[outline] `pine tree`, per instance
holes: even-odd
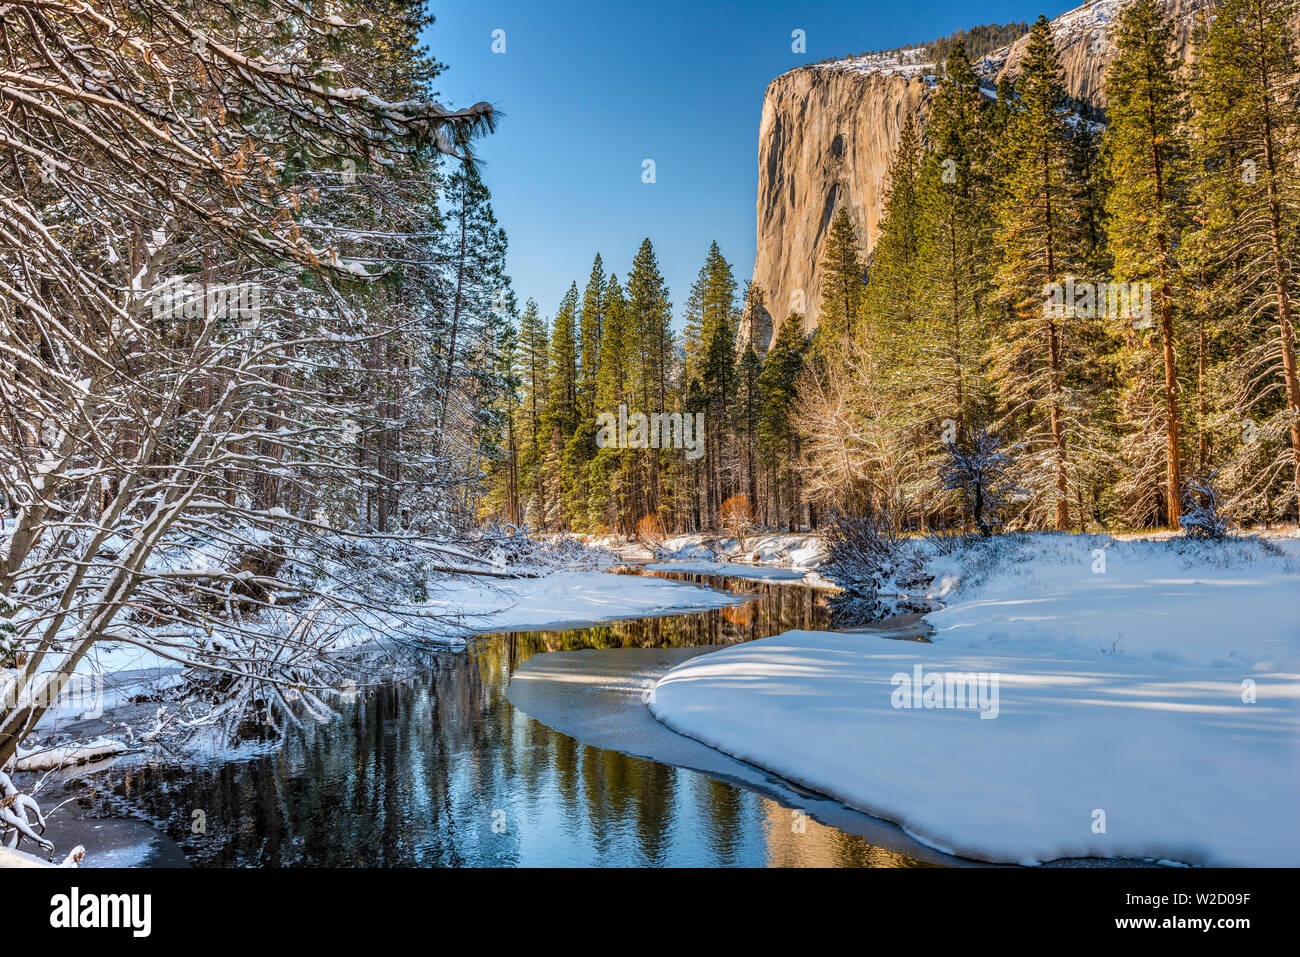
[[[631,400],[632,371],[629,361],[629,350],[633,348],[635,331],[630,327],[630,318],[622,287],[615,274],[611,274],[605,284],[605,296],[602,308],[605,318],[604,332],[596,378],[597,410],[604,412],[616,412],[616,407]]]
[[[671,302],[650,240],[645,238],[639,249],[628,280],[626,293],[632,324],[639,341],[640,351],[639,371],[647,410],[667,405],[667,393],[673,338],[670,326],[671,316]]]
[[[904,343],[915,327],[919,246],[917,233],[919,212],[918,186],[921,155],[919,137],[910,114],[905,121],[889,172],[888,192],[885,198],[879,239],[873,253],[868,283],[862,301],[866,339],[888,352]]]
[[[620,406],[633,407],[633,370],[629,355],[636,345],[622,286],[612,273],[604,284],[605,294],[603,309],[605,320],[596,379],[596,412],[618,416]],[[637,516],[631,514],[635,478],[633,466],[634,451],[612,447],[598,448],[589,468],[589,509],[593,524],[617,525],[625,535],[631,536]]]
[[[564,441],[573,433],[578,420],[577,397],[577,384],[578,374],[576,328],[578,296],[577,285],[573,282],[563,298],[552,326],[549,355],[550,369],[550,385],[547,410],[551,425],[559,431]]]
[[[566,529],[571,526],[574,515],[575,498],[578,494],[576,476],[583,459],[585,432],[579,432],[585,421],[578,404],[578,373],[577,314],[579,297],[576,283],[572,283],[562,300],[552,326],[549,358],[550,370],[549,393],[543,425],[550,436],[552,448],[547,453],[557,464],[548,464],[546,474],[550,485],[548,516],[559,516],[559,527]],[[594,444],[594,424],[589,433]]]
[[[528,435],[535,439],[540,433],[540,421],[549,392],[548,358],[549,342],[549,332],[546,321],[539,313],[537,303],[531,298],[526,301],[524,311],[520,320],[518,361],[520,377],[523,381],[527,404],[528,418]]]
[[[993,189],[982,157],[990,150],[984,100],[963,46],[958,42],[950,53],[944,75],[932,100],[928,129],[933,145],[918,177],[915,222],[907,231],[916,231],[914,320],[895,337],[895,348],[906,361],[894,363],[907,373],[904,390],[926,421],[927,448],[937,455],[940,446],[933,440],[943,419],[955,422],[958,439],[964,440],[967,423],[981,416],[989,401],[982,372],[991,321],[991,282],[994,269],[992,226],[994,219]]]
[[[766,294],[762,286],[755,282],[747,281],[745,289],[744,302],[738,333],[738,344],[751,344],[757,352],[761,353],[769,347],[771,336],[771,320],[766,309]]]
[[[545,529],[567,530],[568,516],[565,509],[563,447],[559,430],[554,429],[546,445],[544,458],[541,466],[543,488],[549,491],[541,500],[542,509],[539,514],[540,523]]]
[[[919,337],[922,331],[921,300],[923,291],[922,154],[919,132],[909,115],[903,126],[891,165],[878,242],[874,250],[862,307],[859,335],[828,364],[812,370],[802,383],[797,411],[800,423],[805,427],[806,473],[810,499],[825,507],[858,508],[870,497],[863,493],[864,471],[886,467],[877,447],[869,449],[863,437],[868,432],[878,437],[888,434],[900,445],[917,444],[917,422],[929,414],[915,387],[930,374]],[[816,470],[817,458],[830,455],[842,467],[830,473]],[[880,474],[880,483],[896,485],[901,475],[892,468],[889,475]]]
[[[521,493],[525,499],[525,514],[530,511],[527,502],[535,503],[531,510],[539,518],[547,512],[541,466],[550,437],[542,426],[549,395],[549,331],[547,321],[540,315],[536,301],[530,298],[526,303],[520,322],[518,360],[518,372],[524,394],[520,441]]]
[[[783,514],[790,525],[797,522],[797,492],[794,484],[792,465],[798,453],[798,438],[791,426],[790,412],[796,395],[796,384],[803,367],[807,343],[803,331],[803,317],[793,311],[780,326],[772,346],[765,359],[758,384],[762,405],[758,423],[759,442],[764,465],[770,476],[768,486],[771,507],[763,510],[778,521]]]
[[[505,234],[496,222],[490,203],[490,194],[472,164],[462,164],[453,174],[448,184],[448,194],[452,203],[445,255],[452,266],[452,293],[448,316],[445,321],[446,341],[442,407],[437,428],[440,434],[446,427],[448,409],[453,395],[454,371],[466,367],[463,357],[467,327],[483,324],[494,309],[500,310],[509,285],[504,275],[506,243]]]
[[[729,445],[732,409],[736,389],[735,346],[737,333],[736,286],[731,267],[713,241],[687,301],[687,325],[685,337],[684,383],[700,382],[702,410],[706,417],[706,454],[697,472],[705,478],[703,520],[705,527],[714,527],[720,505],[734,488]]]
[[[519,371],[519,335],[517,327],[517,312],[512,299],[510,311],[501,323],[491,359],[485,366],[487,379],[493,386],[491,393],[485,393],[484,438],[488,450],[487,487],[483,505],[483,517],[498,519],[516,526],[523,522],[520,458],[521,453],[517,411],[520,407],[523,381]]]
[[[1129,456],[1130,474],[1145,478],[1137,466],[1158,437],[1149,433],[1158,428],[1163,434],[1164,484],[1164,519],[1166,526],[1177,528],[1182,498],[1180,384],[1176,358],[1178,343],[1176,324],[1181,322],[1181,280],[1176,245],[1188,219],[1188,148],[1183,136],[1184,105],[1171,25],[1157,0],[1134,0],[1122,9],[1114,40],[1119,51],[1107,74],[1109,124],[1102,140],[1107,179],[1111,183],[1106,206],[1109,249],[1114,261],[1114,279],[1122,283],[1151,285],[1162,354],[1163,387],[1161,399],[1130,394],[1128,406],[1163,411],[1163,415],[1144,415],[1128,426],[1138,432],[1139,454]],[[1151,347],[1136,328],[1150,323],[1147,317],[1122,316],[1119,330],[1129,352],[1127,393],[1149,390],[1152,381],[1146,369],[1154,364]]]
[[[1236,324],[1248,327],[1263,316],[1272,329],[1260,337],[1249,327],[1232,344],[1236,368],[1228,373],[1239,381],[1229,426],[1236,451],[1225,476],[1237,487],[1233,503],[1261,511],[1267,520],[1269,509],[1295,511],[1300,500],[1300,375],[1297,371],[1294,313],[1296,284],[1297,210],[1300,205],[1300,117],[1291,89],[1297,69],[1296,42],[1290,25],[1297,15],[1295,0],[1225,0],[1210,24],[1199,32],[1196,90],[1196,132],[1199,156],[1206,166],[1199,189],[1207,219],[1217,220],[1206,244],[1208,258],[1230,266],[1220,276],[1231,288],[1240,312],[1229,317]],[[1285,469],[1289,485],[1278,489],[1274,479]],[[1272,378],[1277,387],[1257,385],[1264,376]]]
[[[666,285],[660,272],[651,241],[647,238],[641,243],[627,282],[626,294],[631,347],[630,353],[634,384],[633,397],[644,414],[668,411],[669,381],[673,351],[673,337],[670,325],[671,306]],[[658,514],[661,503],[660,473],[662,455],[656,450],[647,450],[642,458],[647,466],[642,485],[641,507],[644,515]]]
[[[1072,177],[1077,184],[1076,199],[1080,223],[1081,257],[1091,274],[1104,275],[1110,267],[1104,222],[1108,181],[1101,155],[1102,123],[1091,119],[1091,109],[1085,102],[1072,97],[1067,97],[1067,109],[1072,115],[1072,120],[1067,129]]]
[[[821,297],[817,338],[819,352],[828,348],[841,337],[853,335],[856,331],[864,292],[864,271],[857,232],[845,206],[841,206],[832,222],[822,262]]]
[[[734,428],[738,442],[743,471],[741,482],[753,507],[757,509],[759,502],[758,435],[757,430],[761,397],[758,391],[758,378],[762,369],[762,355],[771,342],[771,321],[765,307],[766,296],[763,287],[754,281],[746,282],[743,308],[737,331],[737,347],[741,351],[736,366],[736,420]]]
[[[997,294],[1012,316],[998,327],[990,354],[1001,403],[1023,446],[1019,482],[1032,493],[1036,510],[1059,530],[1069,529],[1071,496],[1069,456],[1071,448],[1080,446],[1086,417],[1085,398],[1077,380],[1078,348],[1085,336],[1079,327],[1089,320],[1070,309],[1054,309],[1048,297],[1084,269],[1080,190],[1071,157],[1064,85],[1049,21],[1041,15],[1033,26],[1016,88],[1017,96],[1001,145],[1007,175],[1002,188],[998,241],[1004,256],[996,277]]]
[[[579,337],[579,373],[578,392],[584,415],[591,418],[596,388],[596,380],[604,325],[605,281],[601,256],[597,254],[582,298]]]
[[[747,342],[737,365],[737,386],[736,407],[737,429],[743,449],[747,493],[752,504],[756,507],[759,500],[757,455],[759,421],[762,399],[760,384],[763,365],[752,340]]]

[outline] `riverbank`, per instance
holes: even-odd
[[[455,578],[435,583],[426,608],[444,624],[434,644],[449,650],[461,649],[478,634],[572,627],[580,625],[722,608],[744,602],[747,598],[661,577],[625,575],[599,571],[555,571],[536,578],[503,579]],[[53,748],[106,735],[121,736],[126,729],[151,725],[158,705],[131,703],[142,696],[146,699],[182,678],[180,666],[137,646],[107,644],[94,650],[81,670],[97,677],[102,693],[97,702],[81,701],[82,707],[95,707],[87,714],[50,711],[38,729],[32,754],[38,758]],[[131,862],[170,863],[171,855],[152,848],[147,834],[124,841],[118,834],[134,826],[128,821],[82,821],[75,808],[64,808],[51,816],[49,838],[60,853],[81,842],[87,846],[86,866],[129,866]],[[112,767],[113,760],[87,762],[65,769],[65,774],[87,774]],[[17,852],[0,858],[0,867],[19,866],[29,856]],[[35,766],[19,778],[29,788],[37,779]],[[32,865],[44,862],[33,857],[25,863]],[[53,806],[38,793],[40,803]]]
[[[306,724],[275,743],[195,754],[126,755],[109,771],[87,771],[75,782],[86,813],[103,817],[140,816],[177,841],[193,866],[621,866],[905,866],[945,860],[879,820],[857,827],[867,817],[752,768],[753,785],[736,775],[688,769],[695,762],[633,757],[617,748],[625,741],[587,736],[617,706],[627,704],[641,728],[733,768],[738,762],[664,729],[646,712],[637,682],[697,649],[735,643],[799,628],[829,627],[828,594],[796,583],[688,576],[689,582],[728,590],[730,604],[701,611],[687,609],[587,626],[484,635],[463,652],[431,655],[426,669],[338,703],[339,721]],[[554,679],[555,698],[578,722],[533,720],[515,704],[515,679],[537,667]],[[571,650],[598,661],[627,653],[637,676],[630,686],[614,670],[595,666],[578,677],[561,665]],[[204,810],[204,831],[194,832],[194,811]],[[582,713],[586,703],[595,709],[587,722]],[[370,798],[382,793],[382,812]]]
[[[675,732],[656,720],[645,706],[657,680],[675,666],[720,651],[720,645],[661,648],[586,649],[537,655],[524,662],[511,677],[508,700],[516,709],[583,744],[697,772],[773,799],[783,807],[791,834],[798,834],[802,818],[869,840],[883,855],[897,855],[891,866],[941,865],[960,866],[970,864],[917,842],[895,826],[855,810],[835,800],[801,789],[767,772]]]
[[[676,666],[657,683],[650,709],[667,727],[861,810],[896,822],[931,847],[982,861],[1033,863],[1078,857],[1137,858],[1209,865],[1294,865],[1300,862],[1300,835],[1294,827],[1294,799],[1300,788],[1300,539],[1288,535],[1202,544],[1181,539],[1121,541],[1104,536],[1026,535],[929,556],[935,578],[929,595],[948,606],[925,617],[933,629],[928,645],[857,634],[796,631],[725,650]],[[955,686],[974,702],[959,703],[947,677],[968,676]]]
[[[556,627],[669,613],[682,610],[713,608],[735,603],[736,599],[709,588],[652,577],[631,577],[604,571],[557,570],[532,578],[443,577],[429,583],[430,597],[418,608],[439,623],[435,631],[415,636],[427,646],[459,649],[476,635],[502,631]],[[104,641],[95,646],[79,666],[77,672],[95,680],[102,697],[93,704],[108,712],[135,697],[164,688],[184,670],[175,662],[137,644]],[[51,710],[38,730],[43,733],[67,722],[68,715]],[[357,641],[340,649],[360,646]]]
[[[457,620],[459,633],[448,638],[461,644],[476,634],[559,627],[671,613],[675,611],[716,608],[744,600],[705,587],[662,578],[625,575],[599,571],[558,571],[538,578],[522,579],[460,579],[445,583],[426,606],[433,612]]]
[[[610,551],[626,561],[695,562],[757,566],[771,566],[808,570],[815,569],[825,557],[824,540],[820,533],[800,532],[762,532],[748,535],[743,539],[726,535],[686,534],[670,536],[661,542],[631,541],[619,536],[581,536],[582,540],[593,547]]]

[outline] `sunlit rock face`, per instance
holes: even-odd
[[[791,310],[804,313],[806,329],[816,328],[820,306],[820,263],[832,217],[839,205],[846,205],[868,253],[877,243],[890,163],[906,116],[912,114],[922,126],[935,68],[926,62],[923,47],[894,54],[874,55],[800,67],[773,80],[766,91],[759,131],[757,217],[757,253],[753,280],[764,289],[769,323],[761,338],[764,346]],[[1104,74],[1115,52],[1112,27],[1124,0],[1093,0],[1054,19],[1053,29],[1068,92],[1096,109],[1104,108]],[[976,66],[991,93],[1001,76],[1015,76],[1027,46],[1027,36],[987,56]],[[1165,0],[1176,18],[1178,40],[1187,59],[1191,36],[1201,11],[1212,6],[1214,0]]]
[[[760,127],[757,214],[757,256],[753,280],[764,289],[773,332],[791,311],[804,313],[809,330],[815,326],[820,300],[820,262],[831,221],[838,207],[846,204],[860,235],[865,235],[869,247],[876,241],[890,161],[906,116],[918,114],[929,95],[930,85],[921,74],[855,68],[852,61],[799,68],[772,81],[766,93]]]
[[[1067,88],[1071,95],[1083,100],[1096,109],[1104,109],[1106,102],[1104,78],[1106,68],[1117,52],[1113,37],[1113,26],[1126,0],[1093,0],[1061,15],[1052,21],[1053,33]],[[1176,38],[1185,61],[1190,58],[1192,33],[1201,14],[1214,6],[1215,0],[1163,0],[1162,4],[1170,13],[1174,22]],[[981,63],[981,74],[995,79],[1005,75],[1015,76],[1028,46],[1028,35],[989,56]]]

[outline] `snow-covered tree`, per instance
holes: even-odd
[[[422,635],[432,622],[417,604],[430,572],[485,568],[487,562],[448,542],[445,502],[465,476],[412,469],[402,433],[443,406],[428,350],[439,283],[407,281],[444,269],[426,240],[439,233],[437,156],[469,160],[469,142],[493,123],[489,104],[453,111],[430,99],[428,82],[440,69],[415,44],[428,19],[403,0],[332,5],[285,0],[181,3],[139,0],[130,4],[7,3],[0,35],[0,425],[6,437],[0,448],[0,604],[10,696],[0,721],[0,767],[6,766],[70,677],[106,643],[132,645],[199,672],[214,720],[255,714],[277,723],[324,710],[323,693],[346,674],[335,653],[361,632],[396,628]],[[420,514],[392,517],[422,497]]]
[[[993,534],[1000,523],[998,514],[1004,506],[1008,495],[1015,491],[1010,474],[1014,464],[1013,450],[1005,448],[998,437],[990,432],[982,422],[974,422],[968,427],[966,437],[945,444],[946,460],[941,467],[940,476],[944,488],[959,492],[969,516],[980,533],[986,536]]]
[[[1216,485],[1216,475],[1212,473],[1205,477],[1189,477],[1185,483],[1185,501],[1179,523],[1190,537],[1219,540],[1228,535],[1232,527],[1232,523],[1222,510],[1221,496]]]

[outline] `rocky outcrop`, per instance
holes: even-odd
[[[831,219],[840,205],[846,205],[869,254],[877,241],[889,166],[906,115],[913,114],[921,123],[932,83],[932,68],[915,49],[898,54],[860,57],[802,67],[776,78],[767,88],[760,125],[757,212],[757,252],[753,280],[765,291],[769,335],[791,311],[803,312],[808,330],[816,327],[820,305],[820,263]],[[1124,0],[1092,0],[1052,21],[1068,92],[1097,109],[1104,107],[1104,73],[1114,51],[1110,27]],[[978,67],[992,89],[1001,75],[1015,76],[1027,45],[1027,36],[982,60]],[[1214,0],[1166,0],[1176,16],[1180,41],[1187,50],[1198,12]]]
[[[1104,109],[1106,102],[1104,83],[1105,71],[1116,52],[1111,28],[1126,0],[1092,0],[1052,20],[1053,34],[1067,89],[1073,95],[1096,109]],[[1209,9],[1215,0],[1162,0],[1174,21],[1177,39],[1185,60],[1190,57],[1192,36],[1200,11]],[[1005,48],[990,55],[981,64],[981,73],[991,78],[1016,75],[1028,45],[1028,34]]]
[[[815,327],[820,298],[820,260],[831,221],[838,207],[846,205],[859,232],[872,247],[877,238],[888,169],[906,116],[919,114],[931,88],[925,77],[913,73],[859,70],[828,64],[800,68],[775,79],[767,89],[760,127],[756,265],[753,278],[764,290],[771,331],[792,311],[803,313],[809,329]]]

